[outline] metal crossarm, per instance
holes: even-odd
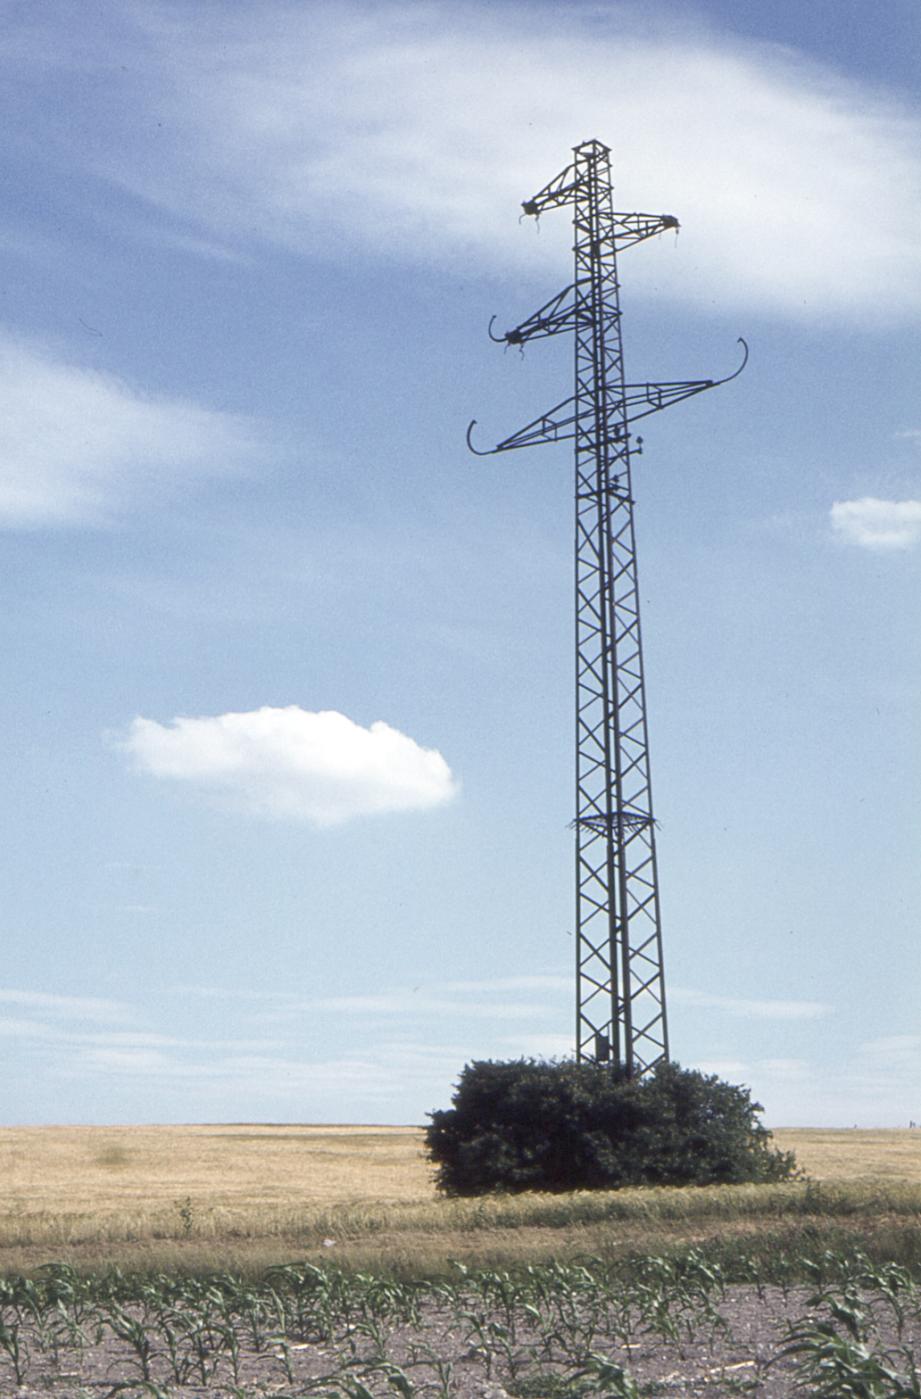
[[[549,336],[573,329],[576,310],[575,301],[568,299],[573,297],[574,288],[569,286],[555,296],[519,326],[499,337],[492,335],[492,326],[496,318],[492,318],[489,328],[490,337],[497,343],[520,346],[533,339]]]
[[[723,379],[624,385],[622,399],[612,397],[609,401],[614,420],[612,431],[615,435],[619,432],[618,421],[625,414],[631,423],[648,416],[684,399],[728,382],[739,374],[747,362],[748,350],[745,341],[740,338],[739,342],[743,347],[743,361],[737,369]],[[476,455],[489,455],[520,448],[576,438],[576,427],[579,420],[577,395],[564,401],[499,443],[494,448],[485,450],[474,448],[471,438],[476,419],[472,420],[467,433],[468,446]],[[516,345],[526,338],[535,338],[537,333],[512,339],[519,331],[511,331],[501,340]],[[575,322],[574,307],[569,318],[572,323],[565,328],[573,329]],[[551,335],[557,331],[545,331]]]
[[[570,165],[530,199],[523,202],[521,206],[525,215],[537,217],[547,210],[563,206],[574,202],[577,194],[578,177],[575,165]]]
[[[672,215],[614,213],[608,148],[596,140],[575,147],[573,163],[521,207],[533,217],[558,207],[573,206],[575,271],[572,283],[514,329],[492,339],[510,346],[571,331],[575,350],[575,393],[487,451],[472,446],[473,421],[466,436],[472,451],[486,455],[570,439],[575,443],[576,787],[576,1051],[577,1059],[609,1064],[632,1077],[646,1072],[669,1055],[655,836],[650,775],[631,472],[633,422],[737,377],[748,359],[744,340],[742,364],[723,379],[633,384],[625,382],[617,252],[679,225]]]
[[[680,227],[679,222],[673,215],[637,213],[614,213],[612,217],[613,225],[613,237],[619,252],[651,237],[658,236],[667,230],[674,230],[676,235]]]

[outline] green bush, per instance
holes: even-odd
[[[465,1196],[497,1191],[605,1189],[644,1184],[702,1184],[780,1181],[798,1174],[794,1156],[770,1147],[770,1134],[757,1118],[762,1106],[751,1101],[749,1090],[673,1063],[662,1063],[646,1077],[631,1079],[607,1065],[521,1060],[507,1062],[479,1061],[465,1066],[449,1109],[433,1111],[426,1132],[427,1151],[438,1168],[438,1188],[452,1196]]]

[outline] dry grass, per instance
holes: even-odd
[[[191,1198],[195,1206],[222,1209],[280,1207],[288,1209],[367,1202],[383,1204],[430,1199],[433,1193],[431,1173],[422,1155],[420,1129],[409,1127],[270,1126],[245,1124],[229,1126],[110,1127],[49,1127],[0,1129],[0,1170],[6,1202],[27,1211],[48,1210],[56,1214],[77,1209],[98,1216],[169,1209],[177,1199]]]
[[[782,1129],[774,1132],[775,1144],[786,1150],[793,1150],[802,1168],[814,1179],[823,1182],[865,1181],[871,1180],[889,1184],[903,1182],[921,1186],[921,1130],[799,1129]]]
[[[257,1267],[283,1259],[325,1256],[355,1267],[434,1272],[452,1257],[483,1265],[613,1251],[768,1232],[778,1238],[821,1220],[824,1228],[874,1230],[916,1228],[921,1217],[921,1132],[778,1131],[777,1145],[795,1150],[803,1167],[819,1185],[630,1190],[553,1196],[532,1195],[472,1201],[439,1200],[416,1127],[224,1126],[95,1128],[25,1128],[0,1130],[0,1176],[4,1183],[4,1208],[0,1218],[0,1271],[16,1271],[58,1257],[92,1268],[114,1261],[131,1267]]]

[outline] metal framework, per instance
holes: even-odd
[[[609,148],[594,139],[575,146],[573,162],[521,207],[534,218],[557,207],[573,206],[574,281],[514,329],[492,339],[509,346],[571,331],[575,347],[575,393],[486,452],[472,446],[472,421],[466,438],[472,451],[485,455],[571,439],[575,444],[576,777],[576,1049],[577,1059],[609,1064],[630,1076],[641,1075],[669,1056],[654,821],[651,792],[631,476],[631,455],[642,451],[642,437],[631,437],[634,422],[737,376],[747,360],[747,345],[740,368],[722,380],[629,384],[625,380],[617,255],[625,249],[679,225],[674,216],[614,212]]]

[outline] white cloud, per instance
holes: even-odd
[[[398,1016],[407,1024],[414,1016],[448,1018],[460,1023],[466,1018],[500,1021],[507,1019],[537,1020],[555,1016],[560,1006],[510,998],[517,992],[545,992],[551,1000],[562,990],[570,993],[572,984],[567,978],[547,975],[535,975],[480,981],[454,981],[392,987],[367,993],[310,997],[294,993],[235,990],[202,986],[181,986],[174,989],[178,994],[206,999],[245,1001],[255,1008],[255,1018],[264,1023],[296,1022],[318,1012],[334,1014],[338,1017],[354,1015],[361,1018]],[[496,995],[503,995],[509,999],[497,1000]]]
[[[26,1011],[35,1011],[61,1018],[81,1019],[105,1023],[124,1020],[132,1014],[127,1006],[118,1001],[100,998],[73,996],[6,988],[0,988],[0,1005],[11,1005]]]
[[[309,1003],[310,1010],[361,1015],[384,1016],[397,1015],[404,1019],[415,1015],[464,1018],[469,1017],[493,1020],[533,1020],[553,1013],[544,1005],[519,1002],[495,1002],[459,1001],[406,991],[396,991],[379,995],[360,995],[323,998]]]
[[[679,1004],[695,1008],[719,1010],[731,1015],[749,1018],[783,1020],[801,1020],[818,1018],[828,1013],[830,1007],[823,1002],[794,1000],[741,998],[705,993],[686,988],[674,987],[669,991],[669,998]]]
[[[156,125],[142,119],[111,134],[99,123],[89,150],[76,153],[99,173],[213,237],[278,241],[304,251],[352,253],[356,247],[411,259],[553,266],[556,277],[568,239],[565,214],[547,218],[545,238],[516,225],[517,205],[565,165],[571,145],[592,135],[614,143],[618,206],[676,213],[684,224],[676,258],[671,237],[631,262],[631,274],[676,299],[765,309],[794,316],[836,313],[891,317],[921,312],[921,144],[916,110],[779,46],[696,29],[690,16],[656,27],[644,6],[468,6],[346,3],[299,5],[290,0],[268,0],[264,5],[184,17],[183,9],[146,4],[132,9],[146,77],[139,85],[134,64],[123,80],[108,45],[96,62],[105,67],[107,87],[130,81],[131,101],[156,108]]]
[[[45,1024],[41,1022],[19,1018],[0,1016],[0,1037],[9,1038],[19,1041],[42,1040],[61,1040],[62,1034],[58,1027]]]
[[[365,814],[426,809],[444,804],[456,794],[457,783],[440,752],[426,748],[380,720],[365,729],[337,711],[310,712],[294,706],[195,718],[177,717],[167,726],[139,716],[119,744],[132,755],[141,770],[158,778],[191,784],[220,797],[235,809],[261,816],[305,820],[317,826],[330,826]]]
[[[300,1004],[300,999],[292,994],[273,991],[256,990],[251,987],[236,987],[184,984],[180,983],[172,987],[173,993],[180,996],[193,997],[205,1000],[232,1001],[277,1004],[278,1002],[296,1004]]]
[[[832,527],[844,540],[870,550],[883,551],[905,550],[915,545],[921,538],[921,500],[894,501],[865,497],[857,500],[834,502],[830,512]]]
[[[707,1075],[715,1075],[720,1078],[735,1082],[745,1077],[749,1072],[749,1066],[742,1061],[733,1059],[714,1059],[697,1061],[689,1066]]]
[[[139,1028],[67,1024],[68,1015],[127,1016],[129,1009],[114,1001],[13,990],[0,992],[0,1004],[51,1012],[48,1025],[0,1017],[0,1037],[9,1048],[19,1040],[39,1083],[49,1080],[130,1082],[168,1095],[172,1112],[184,1120],[222,1119],[315,1121],[420,1121],[431,1106],[445,1103],[462,1065],[474,1059],[572,1055],[572,1041],[555,1016],[541,1029],[536,1006],[520,1034],[507,1023],[507,1007],[500,1005],[491,1030],[481,1019],[464,1026],[475,983],[439,983],[439,994],[461,985],[465,992],[442,1006],[437,1020],[413,1022],[413,1003],[418,994],[403,987],[378,995],[320,999],[289,992],[233,992],[210,987],[184,988],[206,997],[264,1000],[296,1013],[290,1026],[263,1035],[252,1026],[235,1038],[202,1029],[197,1036],[178,1026]],[[833,1070],[793,1057],[738,1058],[728,1041],[723,1054],[688,1065],[751,1088],[753,1099],[764,1103],[771,1121],[788,1125],[899,1125],[917,1116],[918,1060],[921,1034],[904,1032],[856,1044]],[[678,991],[678,999],[718,1004],[732,1013],[752,1015],[752,1007],[813,1006],[812,1002],[754,1002]],[[392,1031],[357,1045],[348,1017],[353,1013],[364,1029],[380,1010],[400,1012]],[[335,1012],[350,1047],[341,1051],[333,1040],[324,1059],[317,1048],[329,1038],[312,1014],[324,1006]],[[552,983],[561,978],[526,976],[483,983],[481,989],[530,989],[530,981]]]
[[[69,1080],[96,1079],[121,1080],[180,1094],[193,1116],[209,1116],[217,1100],[254,1121],[268,1113],[302,1123],[305,1112],[316,1121],[367,1121],[369,1109],[383,1121],[407,1120],[395,1107],[409,1094],[414,1101],[413,1117],[420,1121],[429,1106],[446,1097],[448,1085],[467,1055],[463,1048],[382,1042],[326,1059],[296,1053],[246,1052],[191,1055],[169,1050],[75,1046],[52,1065],[54,1074]]]
[[[902,1034],[882,1037],[865,1042],[860,1048],[871,1057],[877,1055],[895,1060],[901,1060],[907,1057],[913,1060],[921,1059],[921,1035],[915,1034]]]
[[[910,1118],[918,1116],[919,1053],[921,1049],[921,1036],[914,1034],[888,1036],[847,1047],[836,1067],[797,1057],[758,1058],[749,1061],[726,1059],[696,1062],[693,1067],[751,1087],[753,1099],[764,1103],[769,1122],[775,1126],[844,1127],[906,1126]]]
[[[573,1059],[575,1051],[574,1040],[572,1034],[549,1031],[503,1037],[498,1043],[505,1057],[514,1058],[521,1057],[543,1059]]]
[[[464,980],[450,981],[438,984],[437,989],[448,993],[471,994],[492,994],[518,990],[552,992],[562,990],[569,992],[573,986],[572,977],[541,973],[509,977],[502,977],[480,980]]]
[[[814,1072],[809,1062],[801,1058],[770,1058],[760,1061],[760,1067],[768,1078],[799,1081],[804,1079],[808,1080],[814,1077]]]
[[[264,455],[252,423],[242,418],[214,411],[183,399],[149,395],[114,376],[76,365],[0,330],[0,394],[4,406],[0,421],[0,526],[22,527],[106,524],[124,511],[138,495],[149,494],[154,486],[159,497],[207,476],[241,471]]]

